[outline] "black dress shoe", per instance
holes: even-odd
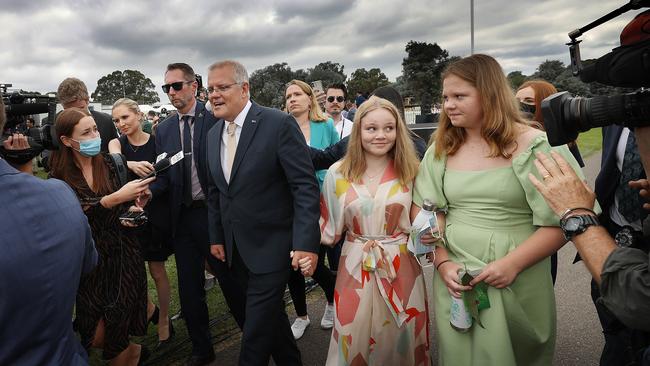
[[[201,366],[208,365],[214,361],[216,357],[214,353],[210,354],[212,355],[202,356],[194,356],[196,355],[191,356],[185,364],[185,366]]]
[[[156,347],[156,350],[167,346],[171,341],[175,333],[172,321],[169,318],[169,335],[167,339],[163,340],[159,340],[159,341]]]

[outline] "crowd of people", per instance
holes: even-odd
[[[571,239],[594,277],[594,300],[607,337],[601,365],[650,364],[648,255],[641,224],[644,200],[650,195],[642,163],[650,154],[634,140],[635,132],[620,128],[605,146],[602,177],[596,183],[597,203],[584,181],[578,144],[550,147],[540,112],[540,101],[554,91],[543,80],[524,83],[515,94],[496,59],[480,53],[452,62],[442,74],[442,104],[437,129],[428,144],[406,127],[402,97],[392,87],[382,87],[365,96],[357,94],[355,108],[348,104],[346,85],[336,83],[319,92],[300,79],[285,85],[285,111],[264,107],[251,100],[247,69],[232,59],[213,63],[208,70],[206,104],[197,98],[199,85],[193,68],[182,62],[167,65],[162,88],[178,112],[158,122],[155,113],[146,118],[135,101],[123,98],[114,102],[111,117],[88,110],[89,95],[82,81],[70,77],[60,84],[58,96],[64,108],[54,123],[60,147],[49,155],[50,179],[42,181],[16,171],[0,158],[0,195],[4,254],[0,259],[0,303],[0,364],[87,365],[87,350],[98,347],[110,365],[137,365],[145,363],[150,351],[130,339],[145,334],[149,321],[157,324],[158,348],[167,347],[175,332],[169,315],[170,283],[164,264],[173,252],[176,261],[179,299],[193,350],[185,365],[207,365],[215,361],[204,289],[204,270],[214,274],[242,334],[238,365],[302,365],[297,342],[310,324],[305,295],[305,277],[312,277],[322,287],[327,302],[319,326],[331,330],[326,365],[431,365],[435,346],[439,365],[550,365],[553,361],[556,334],[555,283],[557,261],[550,258]],[[408,248],[413,221],[427,201],[435,202],[442,235],[425,234],[421,241],[433,247],[428,259],[435,268],[432,293],[427,293],[422,265]],[[290,325],[282,297],[288,285],[298,318]],[[155,283],[158,305],[148,297],[145,262]],[[464,311],[471,324],[463,329],[450,323],[451,316]],[[165,170],[156,171],[156,162],[173,155],[181,157]],[[19,134],[4,142],[6,148],[23,145]],[[430,308],[435,314],[435,340],[429,335]],[[625,249],[615,246],[626,233],[633,241]],[[17,223],[26,220],[39,226],[29,232]],[[616,170],[616,181],[603,182]],[[146,216],[145,222],[128,219]],[[34,257],[41,263],[34,272]]]

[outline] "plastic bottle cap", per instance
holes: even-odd
[[[422,209],[426,210],[427,211],[434,211],[435,207],[435,205],[432,201],[428,199],[424,199],[423,202]]]

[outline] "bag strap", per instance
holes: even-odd
[[[117,153],[110,153],[109,155],[116,169],[118,179],[119,187],[118,189],[125,185],[128,181],[128,173],[126,161],[125,157],[121,154]]]

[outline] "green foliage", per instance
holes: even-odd
[[[251,75],[249,79],[251,91],[251,96],[253,100],[262,105],[279,108],[284,104],[284,91],[286,83],[294,79],[299,72],[305,72],[299,69],[295,74],[291,69],[286,62],[284,63],[277,63],[255,71]]]
[[[97,83],[97,87],[91,96],[95,102],[111,105],[119,98],[129,98],[135,101],[139,104],[152,104],[160,101],[153,82],[143,74],[136,70],[127,70],[121,71],[117,70],[99,79]]]
[[[312,82],[317,80],[321,80],[325,88],[330,85],[336,83],[344,83],[347,77],[344,72],[344,66],[338,63],[334,63],[330,61],[328,61],[317,64],[314,68],[308,69],[308,76],[306,79],[302,79],[303,81]]]
[[[356,95],[357,92],[365,93],[369,93],[376,89],[376,88],[390,84],[385,74],[378,68],[374,68],[367,70],[364,68],[360,68],[353,72],[347,84],[349,99],[353,99]]]
[[[409,41],[406,46],[407,57],[403,59],[403,74],[410,89],[418,102],[420,103],[422,111],[429,111],[433,101],[438,101],[441,97],[441,74],[445,67],[451,62],[455,61],[458,57],[449,57],[448,51],[444,50],[436,43],[431,44],[425,42]]]
[[[565,66],[562,61],[556,60],[546,60],[538,66],[536,72],[530,77],[536,79],[542,79],[547,81],[552,82],[566,70]]]
[[[513,90],[517,90],[525,81],[526,80],[526,76],[521,73],[523,72],[519,71],[513,71],[508,74],[507,77],[513,89]]]

